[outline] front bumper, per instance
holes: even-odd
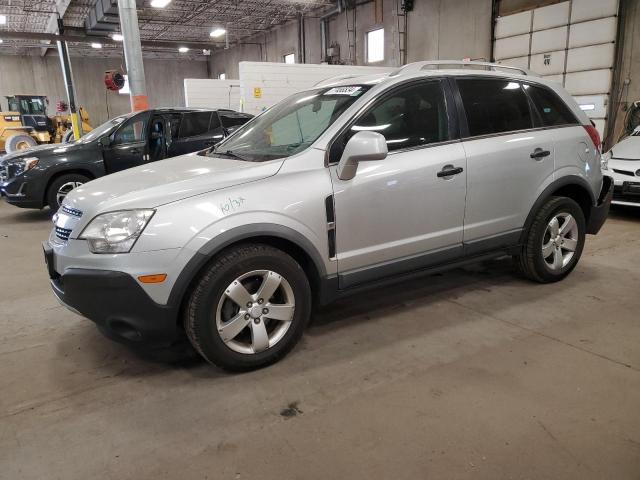
[[[47,242],[43,247],[53,293],[64,306],[96,323],[103,332],[112,339],[127,343],[158,345],[168,345],[182,336],[182,331],[178,327],[178,308],[155,303],[130,274],[118,271],[75,268],[67,268],[61,276],[55,269],[54,252]]]
[[[9,203],[15,206],[26,208],[43,208],[44,204],[44,188],[36,181],[31,181],[27,179],[22,175],[18,176],[0,183],[0,195]]]
[[[604,175],[601,191],[596,206],[592,207],[587,226],[587,234],[597,234],[605,222],[609,212],[614,190],[614,185],[613,178],[607,175]]]

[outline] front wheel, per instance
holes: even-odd
[[[229,250],[214,260],[199,279],[189,299],[185,313],[184,325],[188,338],[199,353],[209,362],[228,370],[240,371],[264,367],[277,361],[289,352],[299,340],[310,317],[311,305],[311,294],[308,280],[304,271],[294,259],[280,250],[261,244],[250,244]]]
[[[69,192],[78,187],[91,180],[87,177],[80,174],[63,174],[52,181],[47,190],[47,203],[52,211],[57,211]]]
[[[515,262],[518,269],[523,275],[532,280],[542,283],[548,283],[558,281],[564,278],[575,268],[583,250],[585,239],[586,223],[583,211],[575,201],[566,197],[553,197],[546,201],[536,214],[529,230],[520,254],[515,257]]]

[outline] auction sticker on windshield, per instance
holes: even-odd
[[[356,96],[360,94],[363,88],[359,86],[345,86],[343,87],[335,87],[331,89],[324,93],[324,95],[341,95]]]

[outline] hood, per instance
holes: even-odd
[[[612,157],[616,159],[640,160],[640,136],[630,136],[625,139],[616,145],[611,149]]]
[[[43,153],[47,155],[55,155],[64,153],[73,150],[77,149],[82,145],[70,143],[64,144],[49,144],[39,145],[7,154],[0,158],[0,163],[9,162],[13,160],[19,160],[28,157],[42,155]]]
[[[86,212],[98,213],[108,210],[143,208],[152,208],[193,196],[220,189],[269,177],[276,174],[283,163],[283,159],[260,163],[221,158],[215,158],[194,154],[188,154],[129,169],[99,178],[73,190],[65,199],[65,204]]]

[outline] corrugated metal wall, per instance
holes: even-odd
[[[615,46],[617,31],[618,0],[570,0],[496,18],[495,28],[494,55],[496,62],[527,68],[562,84],[578,101],[587,114],[593,119],[603,137],[606,129],[607,109],[612,87],[612,74],[615,58]]]

